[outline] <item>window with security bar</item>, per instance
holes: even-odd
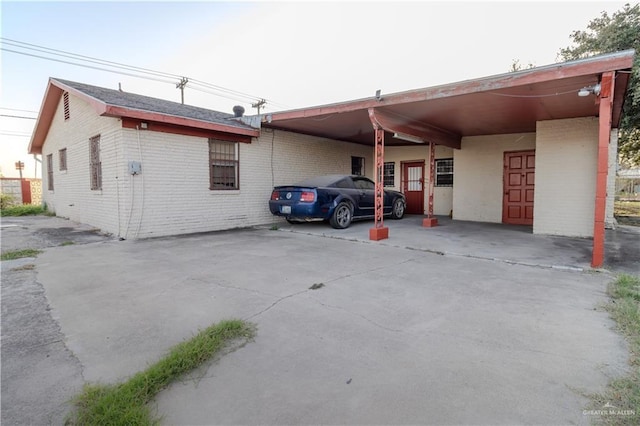
[[[395,184],[395,162],[385,162],[384,165],[384,173],[383,178],[384,186],[387,187],[393,187]]]
[[[351,159],[351,174],[353,175],[360,176],[364,175],[364,159],[365,158],[361,157],[352,156]]]
[[[210,184],[210,190],[235,190],[239,189],[239,150],[238,143],[218,140],[214,139],[209,139]]]
[[[100,155],[100,135],[92,137],[89,141],[90,149],[90,190],[102,190],[102,173]]]
[[[435,186],[440,187],[449,187],[453,186],[453,158],[446,159],[435,159]]]
[[[67,170],[67,150],[68,149],[64,148],[59,150],[59,170],[63,171]]]
[[[53,172],[53,155],[49,153],[46,157],[47,171],[47,189],[51,191],[55,190],[54,189]]]

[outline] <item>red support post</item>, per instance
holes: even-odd
[[[602,75],[600,84],[601,88],[599,96],[599,123],[596,192],[595,202],[593,244],[591,266],[595,268],[603,266],[604,260],[605,224],[607,189],[608,161],[608,154],[611,130],[612,108],[614,93],[614,72],[607,72]]]
[[[374,206],[375,222],[374,227],[370,229],[369,233],[370,239],[376,241],[388,238],[389,232],[388,228],[383,226],[384,194],[383,176],[384,168],[384,130],[379,124],[375,118],[374,110],[370,108],[369,113],[375,132],[375,136],[374,159],[375,163],[374,168],[375,193]]]
[[[435,145],[433,142],[429,142],[429,147],[430,157],[428,175],[428,205],[427,218],[423,218],[423,227],[433,227],[437,225],[437,219],[433,213],[434,192],[435,174]]]

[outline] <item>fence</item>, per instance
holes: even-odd
[[[0,178],[0,194],[10,195],[14,199],[16,203],[40,205],[42,204],[42,180],[33,178]]]

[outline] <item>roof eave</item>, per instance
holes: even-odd
[[[264,119],[268,123],[275,121],[286,120],[348,112],[371,108],[416,102],[453,96],[504,89],[559,79],[595,74],[611,71],[632,69],[635,50],[626,50],[619,52],[568,62],[549,65],[526,70],[431,87],[389,94],[383,94],[379,99],[375,97],[292,110],[267,114]]]
[[[29,143],[28,150],[28,154],[41,154],[43,145],[49,130],[59,102],[63,92],[64,91],[54,84],[52,79],[49,79],[43,100],[39,112],[31,139]]]
[[[170,115],[160,113],[134,109],[111,105],[106,105],[104,110],[100,115],[112,117],[123,117],[150,121],[176,125],[206,130],[210,130],[247,136],[256,137],[260,135],[259,129],[242,128],[230,125]]]

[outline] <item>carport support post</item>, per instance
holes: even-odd
[[[427,218],[423,218],[423,227],[433,227],[437,225],[437,218],[433,214],[434,193],[435,165],[435,145],[433,142],[429,142],[429,148],[430,152],[429,157],[429,167],[428,174],[429,178],[428,183],[428,205]]]
[[[608,158],[608,154],[611,130],[612,108],[614,92],[614,72],[607,72],[602,75],[601,82],[601,89],[599,97],[599,129],[598,146],[597,167],[593,243],[591,267],[601,267],[604,261],[605,217],[607,190]]]
[[[383,227],[383,213],[384,193],[383,182],[384,160],[384,130],[379,124],[372,119],[372,123],[375,131],[375,148],[374,152],[375,166],[374,172],[375,174],[375,197],[374,201],[375,211],[375,226],[369,230],[370,240],[376,241],[388,238],[389,232],[388,227]]]

